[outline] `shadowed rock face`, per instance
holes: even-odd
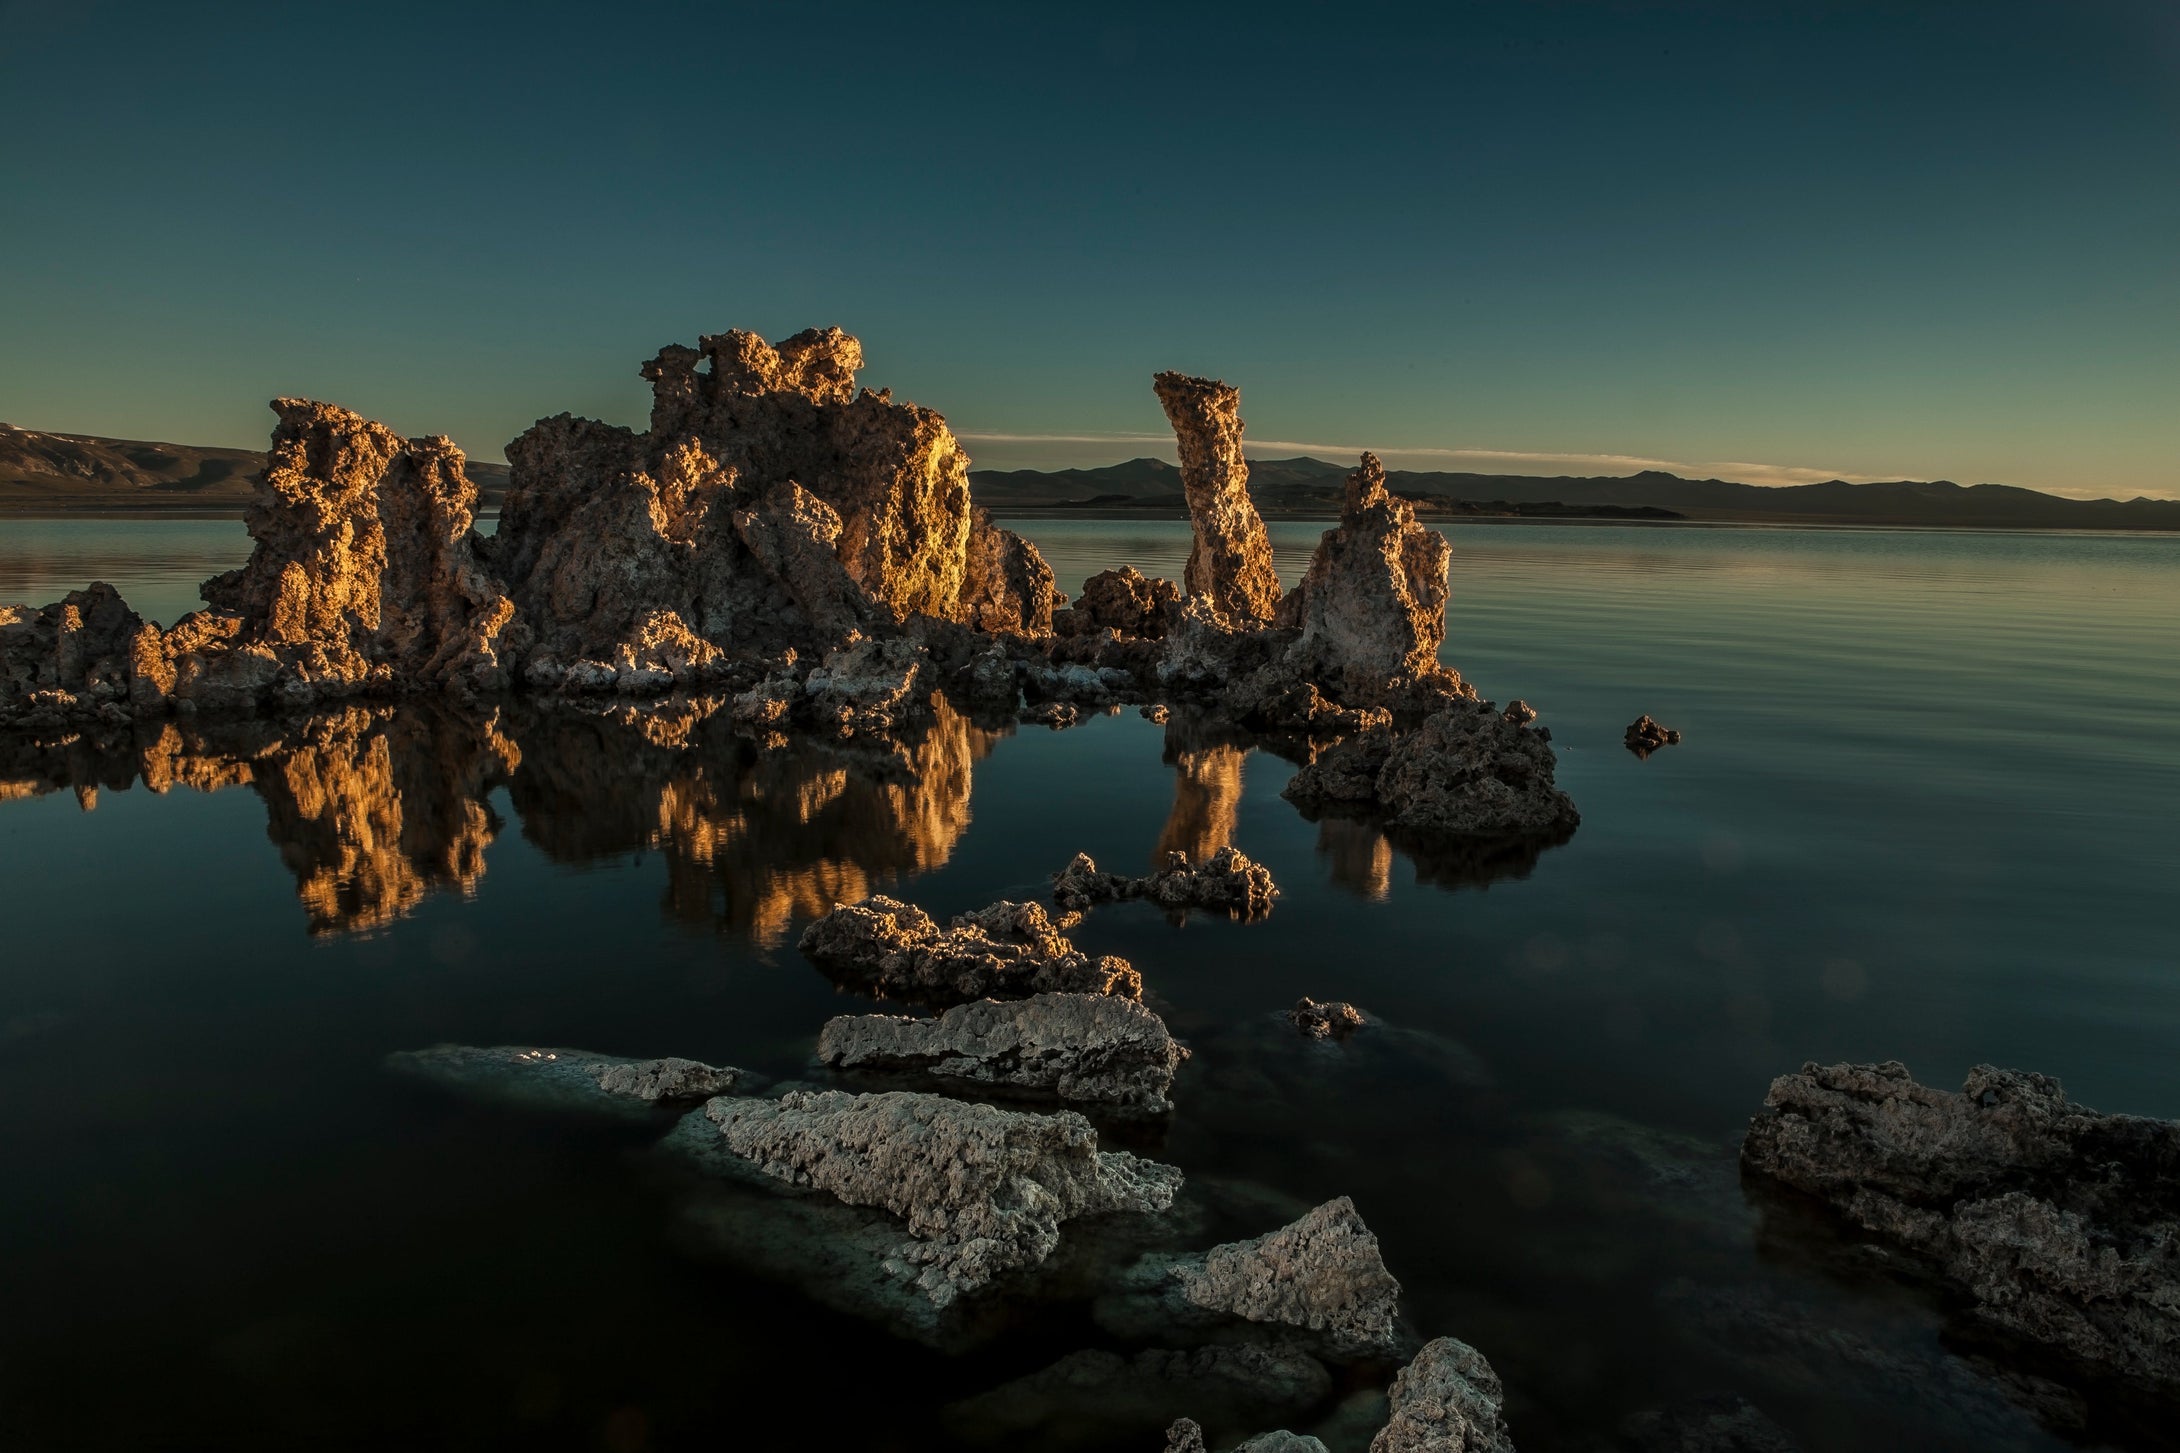
[[[57,725],[78,714],[101,714],[114,721],[126,720],[125,708],[141,697],[156,708],[172,685],[172,674],[160,646],[160,632],[133,613],[111,585],[95,581],[88,589],[69,593],[62,601],[43,607],[0,607],[0,724]]]
[[[1183,484],[1194,529],[1194,542],[1183,579],[1188,595],[1207,597],[1222,617],[1237,626],[1269,624],[1278,608],[1280,593],[1265,525],[1248,493],[1248,466],[1243,454],[1238,389],[1217,381],[1164,371],[1154,377],[1154,388],[1177,436]]]
[[[828,1022],[818,1037],[817,1059],[838,1069],[912,1071],[1006,1088],[1047,1092],[1066,1100],[1107,1104],[1156,1112],[1172,1108],[1166,1097],[1176,1069],[1187,1056],[1158,1016],[1135,1000],[1108,995],[1049,993],[1014,1002],[984,1000],[954,1007],[933,1021],[878,1015],[840,1016]]]
[[[1875,1065],[1806,1066],[1775,1081],[1743,1144],[1744,1167],[1825,1201],[1854,1223],[1930,1259],[1970,1294],[1977,1315],[2002,1329],[2167,1394],[2180,1390],[2180,1123],[2098,1113],[2066,1100],[2057,1079],[1978,1065],[1957,1094],[1921,1086],[1898,1061]]]
[[[1555,837],[1570,832],[1580,820],[1571,800],[1554,785],[1555,760],[1547,733],[1477,701],[1458,701],[1408,732],[1382,727],[1347,738],[1296,773],[1282,794],[1306,811],[1362,810],[1391,827],[1446,837]]]
[[[834,1091],[792,1091],[775,1100],[723,1098],[710,1101],[700,1113],[714,1125],[724,1150],[780,1182],[827,1191],[848,1204],[881,1208],[903,1219],[910,1238],[893,1250],[902,1276],[940,1307],[1010,1271],[1042,1263],[1058,1245],[1063,1222],[1082,1216],[1167,1211],[1182,1180],[1180,1170],[1122,1152],[1101,1152],[1090,1122],[1071,1112],[1040,1116],[905,1092],[857,1095]]]

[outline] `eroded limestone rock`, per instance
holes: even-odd
[[[1398,1322],[1399,1284],[1385,1267],[1377,1241],[1346,1196],[1322,1204],[1293,1223],[1254,1239],[1221,1245],[1199,1255],[1150,1254],[1126,1275],[1127,1292],[1100,1307],[1107,1325],[1132,1332],[1148,1329],[1163,1319],[1178,1327],[1211,1327],[1229,1318],[1276,1328],[1335,1358],[1390,1358],[1404,1345]]]
[[[1141,997],[1141,976],[1122,958],[1086,955],[1064,937],[1040,904],[1001,902],[956,918],[943,930],[921,908],[878,894],[858,904],[841,906],[809,925],[799,943],[805,954],[834,977],[878,995],[922,1004],[954,1004],[988,997],[1021,998],[1051,992]]]
[[[459,1092],[530,1108],[634,1114],[662,1104],[697,1102],[748,1086],[749,1076],[738,1068],[718,1067],[679,1057],[634,1059],[574,1049],[511,1046],[481,1047],[441,1044],[424,1050],[397,1052],[387,1058],[388,1069],[432,1081]]]
[[[1180,592],[1173,582],[1146,576],[1130,565],[1092,575],[1069,607],[1054,616],[1054,632],[1064,637],[1095,636],[1108,630],[1122,637],[1156,640],[1164,635],[1168,621],[1178,607]]]
[[[173,680],[157,629],[133,613],[111,585],[95,581],[86,590],[71,592],[62,600],[44,607],[0,607],[0,724],[45,728],[101,713],[111,722],[126,721],[129,707],[162,705]]]
[[[1166,866],[1151,875],[1135,876],[1103,872],[1087,854],[1078,854],[1054,879],[1054,900],[1063,910],[1079,911],[1101,903],[1145,898],[1169,909],[1209,909],[1252,920],[1268,914],[1279,893],[1268,870],[1228,844],[1211,853],[1202,863],[1192,865],[1186,851],[1169,852]]]
[[[2105,1371],[2169,1392],[2180,1389],[2180,1122],[2099,1113],[2068,1101],[2056,1078],[1978,1065],[1957,1094],[1918,1085],[1903,1064],[1807,1066],[1774,1081],[1743,1145],[1744,1167],[1825,1201],[1855,1224],[1927,1258],[1967,1291],[1979,1317]]]
[[[1194,530],[1194,542],[1183,579],[1189,595],[1206,598],[1223,618],[1234,625],[1268,624],[1278,608],[1280,595],[1268,534],[1248,491],[1248,467],[1242,448],[1243,422],[1239,415],[1239,390],[1222,382],[1165,371],[1154,378],[1154,388],[1178,439],[1182,479]]]
[[[1348,478],[1340,525],[1324,534],[1304,578],[1280,604],[1279,622],[1302,630],[1292,650],[1296,669],[1314,681],[1329,685],[1343,701],[1367,705],[1403,703],[1436,684],[1457,691],[1459,682],[1439,663],[1449,591],[1450,546],[1442,532],[1417,524],[1411,504],[1390,494],[1377,456],[1365,453],[1357,470]]]
[[[881,1208],[904,1220],[909,1238],[894,1248],[890,1271],[940,1307],[1008,1272],[1042,1263],[1058,1244],[1062,1223],[1086,1215],[1159,1213],[1169,1209],[1182,1178],[1180,1170],[1122,1152],[1101,1152],[1090,1122],[1071,1112],[1040,1116],[905,1091],[860,1096],[837,1091],[791,1091],[777,1099],[715,1098],[702,1109],[727,1152],[784,1184],[822,1189],[848,1204]]]
[[[1451,1337],[1431,1340],[1395,1378],[1390,1393],[1391,1419],[1370,1444],[1370,1453],[1513,1453],[1513,1444],[1500,1411],[1505,1397],[1499,1378],[1481,1352]]]
[[[1171,1108],[1167,1096],[1176,1068],[1188,1056],[1157,1015],[1135,1000],[1109,995],[1049,993],[1014,1002],[983,1000],[953,1007],[935,1020],[873,1015],[840,1016],[828,1022],[818,1036],[817,1058],[838,1069],[911,1070],[983,1084],[1053,1093],[1062,1099],[1161,1111]]]

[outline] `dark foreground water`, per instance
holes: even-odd
[[[1254,1235],[1319,1200],[1348,1193],[1380,1236],[1417,1331],[1472,1341],[1498,1366],[1523,1453],[1611,1448],[1627,1415],[1692,1395],[1732,1390],[1761,1405],[1809,1451],[2179,1446],[2168,1412],[2045,1381],[1964,1336],[1944,1302],[1817,1220],[1740,1187],[1732,1152],[1770,1077],[1809,1060],[1904,1058],[1923,1080],[1950,1085],[1979,1060],[2049,1071],[2097,1108],[2180,1117],[2180,539],[1488,525],[1456,528],[1450,657],[1492,698],[1526,697],[1552,728],[1582,829],[1532,862],[1413,862],[1364,828],[1306,823],[1277,795],[1292,766],[1264,753],[1176,739],[1129,712],[1066,731],[987,732],[948,716],[903,775],[812,745],[764,756],[714,724],[509,710],[490,720],[354,710],[278,733],[0,758],[0,1448],[1156,1448],[1169,1407],[1105,1393],[966,1400],[1105,1338],[1078,1304],[1031,1307],[975,1352],[942,1356],[821,1306],[684,1232],[685,1184],[641,1154],[662,1128],[494,1109],[386,1073],[387,1053],[447,1041],[690,1056],[798,1077],[825,1017],[855,1008],[792,947],[810,913],[882,888],[942,913],[1032,894],[1078,849],[1113,867],[1231,840],[1272,868],[1286,894],[1267,922],[1168,921],[1141,904],[1100,910],[1073,936],[1138,964],[1152,1002],[1193,1047],[1170,1124],[1131,1136],[1226,1208],[1207,1236]],[[97,574],[167,621],[246,545],[233,522],[0,523],[0,599],[45,600]],[[1187,540],[1180,524],[1029,523],[1065,583],[1114,562],[1177,576]],[[1352,999],[1377,1022],[1344,1047],[1303,1044],[1275,1016],[1301,994]],[[1621,749],[1620,728],[1647,710],[1688,738],[1644,762]],[[1312,1426],[1330,1404],[1213,1430]],[[1285,565],[1299,565],[1315,527],[1277,527]]]

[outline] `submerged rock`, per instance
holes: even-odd
[[[387,1058],[388,1069],[429,1080],[458,1091],[529,1108],[639,1113],[661,1104],[697,1102],[750,1085],[746,1072],[676,1057],[634,1059],[563,1048],[479,1047],[442,1044],[424,1050],[397,1052]]]
[[[799,943],[804,953],[835,978],[882,996],[915,1003],[952,1004],[990,997],[1023,998],[1042,993],[1103,994],[1140,999],[1141,977],[1124,959],[1084,954],[1062,935],[1040,904],[1004,901],[956,918],[943,930],[922,909],[879,894],[857,904],[839,907],[809,925]]]
[[[1248,467],[1242,448],[1243,423],[1239,415],[1239,390],[1222,382],[1165,371],[1154,378],[1154,388],[1177,437],[1183,485],[1195,535],[1183,582],[1190,596],[1207,598],[1222,618],[1236,625],[1269,623],[1281,599],[1267,531],[1248,491]]]
[[[1797,1447],[1778,1425],[1746,1399],[1730,1394],[1716,1394],[1637,1415],[1624,1423],[1622,1433],[1636,1453],[1798,1453]]]
[[[1333,1381],[1322,1363],[1295,1347],[1275,1343],[1207,1346],[1188,1350],[1152,1348],[1127,1356],[1104,1350],[1077,1351],[1040,1370],[953,1405],[945,1418],[950,1431],[975,1442],[1041,1450],[1104,1446],[1131,1436],[1153,1437],[1162,1425],[1172,1438],[1181,1418],[1203,1438],[1197,1418],[1215,1428],[1261,1427],[1264,1419],[1306,1413],[1330,1397]]]
[[[1065,1099],[1156,1111],[1171,1109],[1167,1096],[1176,1068],[1188,1056],[1157,1015],[1133,999],[1093,994],[1049,993],[1014,1002],[983,1000],[951,1008],[934,1021],[876,1015],[840,1016],[828,1022],[818,1036],[817,1058],[838,1069],[910,1070],[1014,1089],[1046,1091]]]
[[[1639,757],[1644,757],[1665,746],[1679,743],[1683,736],[1678,730],[1666,728],[1646,714],[1629,725],[1624,734],[1625,747]]]
[[[1274,1328],[1336,1358],[1393,1357],[1404,1345],[1398,1324],[1399,1282],[1386,1270],[1377,1241],[1346,1196],[1322,1204],[1288,1226],[1253,1239],[1221,1245],[1197,1255],[1150,1254],[1129,1271],[1123,1294],[1100,1305],[1100,1320],[1116,1331],[1138,1336],[1160,1327],[1215,1327],[1233,1320]]]
[[[2056,1078],[1977,1065],[1957,1094],[1918,1085],[1902,1063],[1809,1065],[1774,1081],[1743,1145],[1743,1166],[1826,1202],[1855,1224],[1925,1257],[1968,1292],[1979,1318],[2102,1370],[2170,1393],[2180,1389],[2180,1122],[2099,1113],[2068,1101]]]
[[[1251,919],[1267,915],[1280,893],[1268,870],[1228,844],[1193,866],[1184,850],[1169,853],[1166,866],[1151,875],[1132,876],[1101,871],[1087,854],[1078,854],[1054,879],[1054,900],[1062,909],[1074,912],[1102,903],[1146,898],[1168,909],[1202,908]]]
[[[1513,1453],[1513,1445],[1501,1413],[1505,1393],[1497,1375],[1480,1352],[1455,1338],[1443,1337],[1429,1342],[1395,1378],[1390,1393],[1391,1419],[1370,1444],[1370,1453]]]
[[[1364,1016],[1353,1005],[1343,1001],[1316,1001],[1305,996],[1285,1016],[1306,1037],[1319,1040],[1337,1037],[1344,1038],[1366,1022]]]
[[[780,1182],[827,1191],[846,1204],[882,1208],[904,1220],[909,1238],[894,1248],[887,1269],[939,1308],[1005,1273],[1042,1263],[1059,1243],[1061,1223],[1086,1215],[1164,1212],[1183,1179],[1180,1170],[1122,1152],[1100,1152],[1095,1130],[1078,1114],[1036,1115],[907,1092],[860,1095],[834,1091],[790,1091],[778,1099],[714,1098],[699,1113],[716,1126],[719,1148]]]

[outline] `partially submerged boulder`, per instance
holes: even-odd
[[[1480,1351],[1456,1339],[1444,1336],[1429,1342],[1395,1378],[1390,1392],[1391,1420],[1371,1442],[1370,1453],[1513,1453],[1513,1445],[1501,1412],[1505,1392],[1497,1375]]]
[[[1104,994],[1141,998],[1141,976],[1122,958],[1084,954],[1063,936],[1040,904],[1003,902],[954,918],[944,930],[921,908],[878,894],[860,903],[839,907],[810,924],[799,941],[802,951],[837,980],[880,996],[933,1005],[961,1003],[989,997],[1022,998],[1041,993]]]
[[[934,1020],[875,1015],[840,1016],[826,1023],[818,1038],[817,1057],[825,1065],[844,1070],[905,1070],[1011,1089],[1049,1092],[1062,1099],[1153,1111],[1170,1109],[1167,1097],[1176,1068],[1188,1056],[1156,1014],[1133,999],[1098,994],[1048,993],[1013,1002],[986,1000],[955,1006]]]
[[[2070,1102],[2052,1077],[1977,1065],[1958,1094],[1922,1086],[1900,1062],[1806,1066],[1774,1081],[1742,1147],[1745,1168],[1824,1201],[1855,1224],[1926,1258],[1967,1292],[1981,1319],[2100,1370],[2169,1393],[2180,1390],[2180,1122],[2100,1113]]]
[[[1556,763],[1547,731],[1494,710],[1489,702],[1463,701],[1435,714],[1411,732],[1379,727],[1344,739],[1297,772],[1281,794],[1307,811],[1362,811],[1389,826],[1435,836],[1547,837],[1571,832],[1581,819],[1572,802],[1554,783]]]
[[[1679,743],[1683,736],[1678,730],[1665,727],[1645,713],[1625,729],[1624,745],[1641,759],[1665,746]]]
[[[575,1049],[510,1046],[482,1047],[442,1044],[423,1050],[398,1052],[387,1057],[388,1069],[424,1079],[459,1092],[526,1108],[640,1114],[654,1106],[694,1103],[750,1085],[746,1072],[678,1057],[636,1059]]]
[[[1318,1040],[1346,1037],[1365,1024],[1365,1018],[1353,1005],[1344,1001],[1318,1001],[1304,996],[1285,1016],[1306,1037]]]
[[[903,1219],[909,1237],[894,1248],[887,1270],[939,1308],[1006,1273],[1041,1263],[1057,1247],[1063,1222],[1086,1215],[1159,1213],[1169,1209],[1183,1177],[1178,1169],[1121,1152],[1101,1152],[1090,1122],[1071,1112],[1039,1116],[906,1091],[859,1095],[836,1091],[790,1091],[778,1099],[714,1098],[700,1112],[716,1129],[719,1148],[782,1183],[824,1190],[847,1204],[881,1208]]]
[[[1322,1204],[1289,1225],[1253,1239],[1221,1245],[1194,1256],[1152,1252],[1127,1273],[1125,1292],[1100,1306],[1101,1319],[1116,1330],[1138,1335],[1161,1326],[1211,1328],[1238,1322],[1266,1327],[1338,1359],[1393,1358],[1405,1345],[1398,1321],[1399,1283],[1385,1267],[1378,1243],[1346,1196]]]
[[[1078,854],[1054,879],[1054,901],[1063,909],[1074,913],[1098,904],[1146,898],[1168,909],[1208,909],[1251,920],[1268,914],[1279,893],[1268,870],[1228,844],[1194,865],[1185,851],[1169,852],[1166,865],[1154,874],[1135,876],[1101,871],[1087,854]]]

